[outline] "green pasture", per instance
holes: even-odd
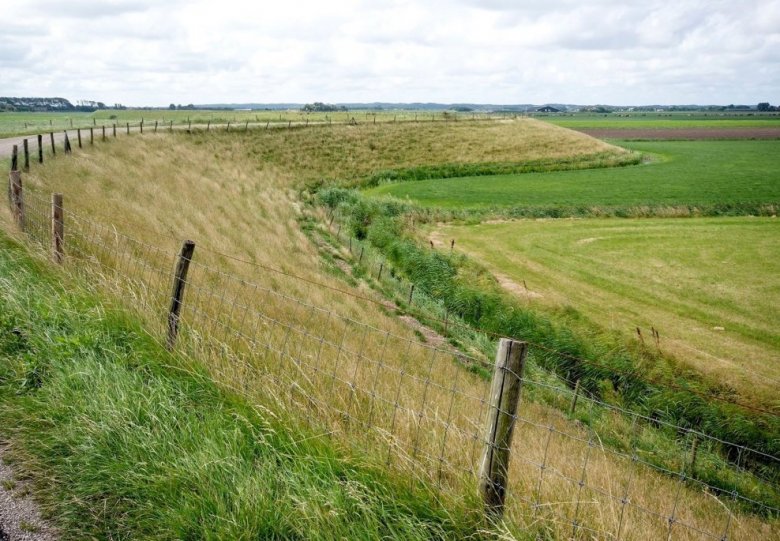
[[[780,221],[772,217],[723,217],[713,218],[524,220],[466,226],[442,225],[433,233],[445,242],[454,239],[456,247],[482,262],[497,276],[500,283],[535,308],[572,310],[610,330],[638,338],[635,329],[639,327],[647,344],[656,348],[652,327],[661,334],[658,347],[732,388],[774,400],[780,380],[780,338],[775,327],[780,315]]]
[[[611,168],[439,179],[384,184],[366,191],[372,196],[388,195],[410,200],[426,207],[441,207],[449,209],[506,209],[511,208],[532,209],[577,208],[584,209],[618,207],[649,207],[759,205],[780,203],[780,141],[705,141],[623,142],[621,146],[644,154],[647,158],[642,165]]]
[[[595,114],[591,113],[555,114],[545,116],[539,115],[533,115],[537,118],[559,126],[575,129],[603,128],[616,129],[622,128],[629,129],[652,128],[664,129],[677,128],[743,128],[766,127],[780,127],[780,114],[774,113],[740,112],[741,113],[726,112],[688,113],[677,112],[673,113],[635,112],[625,113]]]
[[[158,109],[133,109],[119,110],[108,109],[91,112],[0,112],[0,137],[56,131],[72,128],[118,124],[122,125],[129,123],[137,126],[142,120],[147,127],[153,126],[155,121],[162,125],[173,121],[174,125],[211,123],[221,125],[230,122],[238,127],[249,121],[250,125],[260,123],[282,123],[319,122],[347,123],[353,121],[361,124],[378,122],[409,121],[427,122],[459,119],[463,120],[496,118],[497,115],[462,113],[397,110],[368,111],[364,110],[308,113],[298,110],[180,110]]]

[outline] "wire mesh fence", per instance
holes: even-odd
[[[522,397],[516,408],[502,410],[491,395],[491,378],[500,373],[492,361],[476,353],[465,353],[445,344],[426,344],[410,333],[403,335],[372,326],[332,306],[315,306],[271,272],[257,272],[251,280],[198,260],[196,248],[184,282],[176,348],[202,361],[215,378],[272,411],[293,412],[298,419],[342,445],[361,451],[372,463],[407,476],[410,484],[433,488],[449,497],[475,498],[483,453],[497,447],[485,425],[495,414],[510,418],[515,428],[507,474],[505,517],[518,528],[541,528],[555,537],[626,539],[777,539],[778,458],[626,410],[577,391],[536,369],[508,375],[522,382]],[[63,208],[65,265],[115,296],[145,319],[149,333],[163,343],[170,332],[170,311],[179,246],[162,238],[158,247],[139,241],[125,232]],[[52,200],[28,189],[24,193],[24,230],[32,242],[46,250],[52,245]],[[400,293],[405,285],[384,268],[382,259],[356,243],[352,253],[373,267],[378,280],[384,271]],[[734,470],[727,484],[721,475],[711,482],[709,471]],[[531,344],[529,358],[539,352]]]

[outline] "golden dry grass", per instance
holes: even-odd
[[[301,181],[338,177],[340,170],[357,177],[385,167],[449,161],[521,160],[535,156],[563,156],[569,144],[582,143],[577,152],[603,151],[602,144],[576,135],[561,142],[557,131],[530,121],[468,125],[455,124],[420,127],[409,125],[339,127],[229,135],[167,135],[132,137],[57,159],[25,176],[30,206],[29,224],[45,221],[46,194],[55,190],[65,194],[67,247],[71,269],[86,263],[91,273],[143,312],[153,333],[162,336],[176,250],[185,237],[198,242],[188,281],[180,348],[198,355],[219,382],[238,390],[269,411],[292,411],[345,446],[369,451],[366,459],[440,486],[447,498],[475,494],[474,472],[481,449],[488,382],[464,369],[450,353],[429,348],[388,310],[357,297],[373,295],[365,286],[352,288],[327,273],[315,247],[297,225],[303,209],[296,189]],[[584,526],[575,534],[579,538],[605,538],[621,529],[621,539],[666,538],[672,503],[680,496],[676,513],[691,524],[720,536],[730,512],[718,498],[678,483],[674,478],[631,466],[596,445],[590,447],[587,470],[587,495],[568,480],[546,473],[540,486],[537,482],[541,463],[579,481],[589,434],[555,410],[528,403],[520,414],[533,423],[522,423],[516,432],[508,514],[518,526],[533,524],[560,539],[571,535],[574,518]],[[730,539],[780,538],[772,524],[734,510]],[[642,512],[630,504],[621,522],[622,502],[596,494],[618,494],[631,476],[631,499],[657,514]],[[534,518],[520,496],[533,499],[538,492],[543,506]],[[545,461],[539,457],[550,425],[561,433],[547,448]],[[699,538],[680,524],[673,529],[673,539]],[[266,270],[255,264],[274,267],[309,281]]]

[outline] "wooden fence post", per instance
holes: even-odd
[[[479,471],[479,492],[484,502],[486,511],[493,516],[501,516],[504,506],[511,446],[522,382],[522,377],[527,351],[527,343],[501,338],[497,352],[490,394],[490,406],[486,431],[486,440]]]
[[[364,253],[364,246],[361,246],[361,250],[358,263],[359,265],[362,264],[362,261]]]
[[[77,135],[78,147],[81,148],[82,148],[82,141],[81,132],[80,128],[77,128]]]
[[[102,125],[102,141],[105,141],[106,139],[106,132],[105,125]]]
[[[54,133],[52,132],[50,132],[50,137],[52,152],[53,155],[56,155],[56,151]]]
[[[158,122],[156,119],[154,127],[154,133],[157,133],[158,126]]]
[[[69,138],[67,131],[64,131],[64,151],[67,155],[68,154],[72,152],[72,150]]]
[[[43,164],[44,160],[43,154],[42,139],[42,134],[38,134],[37,136],[38,144],[38,160],[40,164]]]
[[[408,304],[411,305],[413,297],[415,286],[414,284],[411,284],[408,301]]]
[[[691,476],[695,473],[695,470],[700,440],[695,434],[691,446],[690,469]]]
[[[571,405],[569,414],[572,415],[575,413],[579,394],[580,388],[580,379],[577,379],[575,384],[574,393]]]
[[[20,230],[24,231],[24,210],[23,195],[21,173],[16,170],[10,172],[9,180],[11,187],[11,203],[13,216]]]
[[[94,127],[90,127],[89,129],[90,133],[90,144],[93,145],[94,143]]]
[[[140,133],[143,134],[143,119],[142,119],[139,125],[140,129]]]
[[[64,245],[64,229],[63,206],[63,197],[61,193],[53,193],[51,201],[51,222],[52,258],[55,263],[62,264],[64,256],[63,243]]]
[[[128,136],[130,133],[130,129],[129,122],[127,122],[126,125],[126,132]]]
[[[13,145],[12,149],[11,160],[10,171],[14,171],[18,170],[18,145]]]
[[[167,349],[172,350],[175,345],[178,332],[180,315],[188,270],[194,253],[195,243],[190,240],[186,240],[183,244],[175,272],[172,296],[168,317]]]
[[[112,134],[115,139],[117,135],[117,127],[115,122],[112,126]]]
[[[377,280],[381,280],[381,278],[383,270],[383,261],[380,265],[378,273]]]
[[[29,145],[28,140],[27,138],[23,139],[24,162],[24,171],[29,171],[30,167]]]

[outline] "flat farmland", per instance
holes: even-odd
[[[525,220],[467,226],[441,225],[432,234],[443,243],[454,238],[456,248],[483,262],[504,286],[538,309],[574,309],[606,329],[634,336],[638,326],[651,345],[651,327],[660,332],[660,348],[708,375],[749,395],[757,395],[774,402],[780,379],[780,337],[775,326],[780,317],[780,222],[775,218],[734,217],[724,218],[599,220],[595,219],[553,220]]]
[[[413,201],[423,206],[453,209],[486,209],[495,208],[550,209],[570,207],[601,209],[611,207],[645,207],[706,206],[752,204],[777,204],[780,200],[780,140],[764,141],[670,141],[620,142],[621,147],[644,154],[645,160],[641,165],[625,167],[437,179],[382,184],[367,191],[372,195],[389,195]]]
[[[717,129],[753,128],[780,128],[780,113],[765,113],[749,112],[735,113],[731,112],[689,113],[680,112],[672,113],[635,113],[595,114],[581,113],[544,116],[540,118],[552,124],[576,130],[601,128],[618,129],[689,129],[694,128]]]

